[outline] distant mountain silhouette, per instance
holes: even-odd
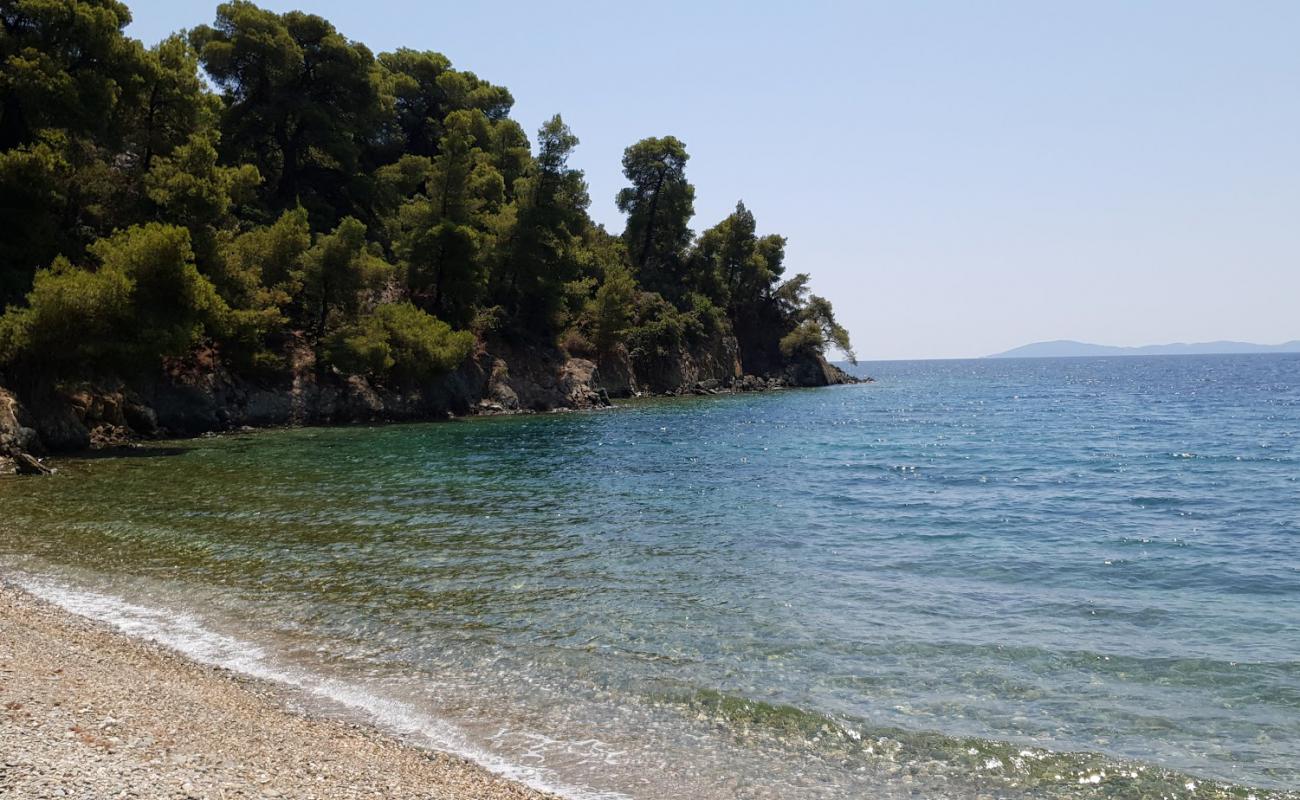
[[[1127,347],[1101,345],[1068,340],[1057,340],[1029,344],[986,357],[991,358],[1013,358],[1129,356],[1219,354],[1292,353],[1300,353],[1300,339],[1276,345],[1264,345],[1244,342],[1222,341],[1199,343],[1180,343]]]

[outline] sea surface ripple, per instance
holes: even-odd
[[[698,399],[626,401],[616,410],[425,424],[274,431],[147,446],[127,457],[66,459],[54,479],[0,481],[0,562],[5,572],[66,606],[312,692],[320,702],[471,756],[506,774],[577,797],[823,798],[1296,797],[1300,781],[1300,355],[877,363],[863,366],[875,384]]]

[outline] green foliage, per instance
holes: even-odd
[[[133,285],[129,277],[120,270],[83,270],[59,256],[51,267],[37,273],[25,308],[12,310],[0,318],[0,363],[19,365],[34,361],[43,353],[48,365],[77,368],[115,356],[120,342],[127,335],[132,305]]]
[[[123,151],[128,160],[143,174],[151,170],[156,157],[168,155],[200,134],[215,140],[219,135],[215,127],[221,111],[221,101],[207,91],[198,72],[198,54],[183,36],[176,34],[143,53],[138,71],[133,77],[131,102],[123,108]]]
[[[143,178],[143,190],[155,209],[154,217],[163,221],[185,226],[190,232],[197,264],[204,273],[219,282],[224,271],[220,261],[219,231],[232,226],[232,209],[236,204],[248,201],[260,182],[258,171],[250,165],[235,167],[220,166],[210,133],[198,133],[166,155],[153,158],[153,167]]]
[[[817,326],[821,332],[825,343],[836,347],[846,356],[851,363],[856,364],[857,360],[847,330],[836,321],[831,304],[827,299],[812,294],[802,310],[803,324],[811,323]]]
[[[362,159],[362,144],[377,126],[382,108],[377,69],[370,49],[341,35],[322,17],[295,11],[279,14],[259,8],[246,0],[219,4],[214,25],[195,28],[189,36],[205,71],[225,95],[222,146],[228,161],[253,164],[265,180],[264,199],[270,209],[277,211],[304,205],[318,223],[330,224],[357,209],[348,191]]]
[[[688,224],[694,212],[694,187],[685,179],[685,165],[689,157],[682,142],[673,136],[660,138],[646,138],[627,148],[623,157],[623,172],[632,185],[618,192],[616,199],[619,210],[629,215],[624,237],[640,282],[649,289],[672,297],[678,293],[683,259],[692,234]]]
[[[785,238],[775,235],[758,236],[755,218],[742,202],[728,218],[701,234],[690,253],[686,284],[696,290],[688,297],[698,317],[705,318],[708,310],[700,303],[701,296],[712,302],[716,309],[724,309],[741,347],[742,361],[755,372],[774,371],[791,358],[821,357],[832,344],[850,359],[855,359],[847,331],[836,321],[829,302],[808,292],[809,275],[800,274],[782,283],[785,272]]]
[[[366,240],[366,227],[356,219],[350,217],[343,220],[332,233],[319,237],[315,244],[303,257],[302,280],[302,308],[305,316],[303,321],[313,325],[317,336],[325,335],[332,315],[340,317],[342,322],[349,322],[357,316],[366,297],[377,293],[394,277],[394,270]]]
[[[591,221],[586,177],[570,163],[579,139],[558,114],[539,128],[535,149],[510,115],[513,96],[434,52],[401,49],[378,56],[311,13],[267,11],[246,0],[219,4],[213,22],[146,47],[123,33],[131,14],[117,0],[4,0],[0,8],[0,354],[11,369],[56,376],[75,372],[156,369],[162,357],[182,355],[206,339],[237,374],[262,375],[281,369],[288,342],[303,340],[333,365],[391,382],[418,383],[461,362],[477,338],[552,344],[560,337],[576,351],[608,352],[625,344],[637,359],[664,358],[734,332],[746,370],[762,372],[782,369],[781,359],[834,347],[852,353],[827,301],[809,294],[803,274],[784,282],[785,239],[759,233],[745,205],[695,239],[690,228],[695,190],[685,177],[686,149],[674,136],[643,139],[625,150],[622,165],[629,184],[616,197],[627,227],[613,234]]]
[[[637,296],[637,286],[629,270],[621,266],[615,266],[609,270],[590,304],[588,314],[591,320],[592,340],[597,349],[602,352],[609,352],[624,339],[631,325]]]
[[[223,250],[220,262],[222,271],[215,282],[222,295],[232,307],[240,309],[263,310],[285,311],[301,293],[305,276],[305,257],[312,243],[306,211],[300,208],[286,212],[272,225],[255,228],[228,241]]]
[[[811,319],[800,323],[780,340],[780,349],[785,356],[790,357],[798,355],[821,354],[825,344],[821,329]]]
[[[392,107],[392,118],[389,124],[388,136],[395,154],[432,158],[438,151],[438,144],[443,134],[443,120],[452,109],[452,99],[444,84],[450,84],[451,61],[441,54],[402,48],[394,52],[381,54],[378,58],[387,96]]]
[[[440,142],[440,154],[431,161],[420,192],[401,205],[390,225],[394,236],[393,248],[404,269],[411,294],[417,305],[458,326],[468,325],[487,286],[486,262],[497,240],[496,217],[505,198],[504,179],[492,163],[491,156],[476,145],[475,129],[487,121],[481,111],[454,111],[445,120],[447,130]]]
[[[702,345],[712,337],[728,332],[730,328],[725,312],[705,296],[697,293],[687,296],[687,309],[679,309],[656,293],[641,293],[637,299],[633,319],[635,324],[626,330],[626,340],[634,359],[667,358],[682,350]]]
[[[289,324],[297,300],[302,299],[305,274],[306,255],[311,247],[311,236],[306,211],[301,208],[285,212],[273,225],[258,227],[223,242],[213,280],[220,294],[232,308],[226,332],[227,354],[258,373],[273,371],[280,366],[280,360],[266,346],[266,340]]]
[[[456,368],[473,352],[475,339],[473,334],[465,331],[453,331],[447,324],[406,302],[380,305],[369,315],[355,323],[345,326],[329,337],[325,352],[325,359],[343,371],[370,375],[377,378],[388,377],[400,385],[416,385]]]
[[[539,129],[537,158],[529,171],[515,186],[517,203],[512,233],[497,280],[496,295],[502,304],[518,317],[521,325],[529,329],[553,329],[559,327],[569,285],[581,272],[581,235],[588,224],[587,211],[590,201],[583,172],[568,167],[567,161],[579,141],[558,114]]]
[[[250,199],[261,179],[255,167],[246,164],[238,167],[225,167],[218,164],[217,152],[209,134],[195,134],[185,143],[174,149],[169,156],[157,157],[154,168],[145,176],[144,185],[147,196],[157,206],[159,216],[195,231],[208,227],[214,228],[226,224],[232,204]]]
[[[439,53],[402,48],[378,57],[385,94],[392,109],[387,138],[395,156],[407,154],[432,158],[438,154],[440,142],[445,133],[444,121],[451,112],[461,110],[479,110],[489,121],[505,120],[514,100],[506,89],[483,81],[473,74],[454,70],[446,57]]]
[[[701,293],[692,293],[687,296],[689,314],[695,319],[704,336],[710,336],[727,332],[730,327],[728,318],[725,311],[711,300],[708,296]]]
[[[776,235],[757,237],[755,217],[742,202],[737,204],[735,212],[699,237],[690,258],[691,284],[738,317],[753,316],[756,307],[766,300],[773,285],[784,272],[784,238]]]
[[[123,272],[133,283],[133,346],[143,359],[152,359],[156,355],[181,355],[196,343],[204,332],[204,326],[219,325],[227,309],[210,282],[199,273],[193,261],[189,235],[185,229],[156,223],[134,227],[92,245],[88,250],[100,263],[100,270]]]
[[[76,267],[60,256],[49,269],[38,271],[25,308],[10,311],[0,319],[0,360],[30,368],[82,370],[92,368],[135,370],[155,365],[159,357],[185,354],[209,328],[221,326],[228,311],[211,284],[195,268],[187,230],[173,226],[152,224],[134,227],[93,244],[89,251],[98,263],[93,269]]]
[[[682,311],[656,293],[643,293],[639,296],[635,312],[635,324],[628,331],[626,337],[628,348],[635,363],[672,357],[682,349],[703,343],[709,332],[708,326],[713,322],[712,315],[703,319],[697,309]]]
[[[141,181],[156,161],[204,130],[213,135],[220,101],[207,92],[197,71],[197,58],[180,37],[171,37],[150,50],[122,33],[131,17],[124,4],[107,0],[16,0],[0,4],[0,198],[5,225],[0,226],[0,309],[22,297],[30,287],[34,272],[60,254],[76,262],[89,243],[118,229],[151,220]]]
[[[479,307],[468,328],[479,338],[486,338],[501,331],[504,327],[505,317],[503,309],[499,306]]]
[[[30,286],[33,274],[39,264],[48,264],[58,253],[75,250],[76,235],[61,223],[61,210],[67,207],[73,169],[56,143],[39,142],[0,153],[0,217],[5,221],[0,227],[0,310],[10,303],[21,298]]]
[[[780,351],[787,357],[798,355],[812,355],[823,356],[828,345],[836,346],[853,364],[858,363],[847,331],[836,320],[830,302],[824,298],[808,294],[809,275],[801,273],[780,286],[773,295],[776,307],[783,316],[792,322],[794,327],[780,341]]]
[[[34,143],[44,130],[61,129],[76,137],[113,134],[120,105],[130,99],[144,53],[139,43],[124,36],[122,31],[132,18],[125,4],[111,0],[7,0],[0,8],[4,35],[0,37],[0,92],[3,96],[3,110],[0,114],[0,151]]]

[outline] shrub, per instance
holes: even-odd
[[[683,312],[654,292],[640,295],[636,311],[636,325],[629,329],[627,336],[628,346],[634,358],[665,358],[682,348],[702,344],[708,336],[723,330],[729,324],[723,312],[701,295],[693,296],[691,310]]]
[[[67,364],[85,364],[114,356],[131,322],[133,283],[122,270],[107,269],[89,271],[74,266],[60,256],[51,267],[37,272],[25,307],[10,309],[0,320],[0,363],[12,363],[40,358],[48,363]]]
[[[157,223],[130,228],[94,243],[87,249],[98,262],[96,269],[79,268],[60,256],[48,269],[37,271],[26,307],[10,310],[0,321],[0,359],[6,363],[21,362],[32,368],[47,369],[60,366],[78,369],[104,367],[132,370],[156,366],[161,356],[181,355],[195,345],[208,327],[220,327],[229,311],[211,284],[196,269],[186,229]]]
[[[819,355],[823,352],[825,345],[823,333],[819,325],[814,320],[805,320],[799,324],[781,339],[779,344],[782,354],[788,358],[798,355]]]
[[[344,372],[381,377],[387,374],[396,363],[386,330],[376,317],[368,317],[362,321],[343,328],[333,334],[326,342],[324,355],[327,361]]]
[[[360,310],[364,298],[381,290],[394,275],[394,268],[383,259],[377,247],[366,241],[367,227],[355,218],[347,217],[330,234],[318,237],[314,245],[303,257],[303,295],[306,311],[314,320],[317,335],[324,335],[332,311],[340,312],[344,318],[354,318]]]
[[[475,342],[473,334],[466,331],[454,331],[445,323],[420,310],[408,302],[381,305],[360,321],[342,328],[326,340],[325,359],[343,371],[369,375],[378,378],[390,377],[400,384],[416,384],[456,368],[472,353]]]
[[[194,263],[188,230],[180,227],[154,223],[148,225],[136,226],[94,243],[87,250],[101,262],[100,271],[122,271],[135,284],[131,299],[131,310],[135,320],[128,345],[141,360],[156,360],[157,356],[185,354],[204,333],[205,325],[220,325],[228,310],[210,282],[200,274]]]
[[[506,319],[504,309],[499,304],[487,307],[480,308],[476,311],[470,325],[470,330],[480,337],[484,337],[502,330]]]
[[[688,298],[690,305],[690,314],[695,318],[701,332],[707,335],[715,335],[728,329],[729,321],[724,310],[718,306],[706,295],[699,293],[691,293]]]
[[[572,357],[589,357],[595,354],[596,349],[593,343],[580,331],[575,328],[570,328],[563,333],[559,340],[559,346]]]
[[[593,343],[600,352],[608,352],[624,339],[630,326],[635,310],[637,291],[635,280],[627,269],[622,267],[613,267],[607,271],[604,279],[588,307],[587,314],[591,321]]]
[[[814,294],[805,300],[801,299],[793,311],[794,326],[779,342],[781,353],[787,357],[798,354],[811,355],[824,355],[828,346],[835,345],[852,364],[857,362],[847,331],[836,321],[830,302]]]
[[[283,314],[302,289],[305,257],[311,246],[311,237],[306,211],[298,208],[283,213],[273,224],[252,229],[229,240],[223,248],[218,273],[214,281],[228,302],[236,308],[264,310],[273,309]],[[284,319],[275,324],[284,325]]]

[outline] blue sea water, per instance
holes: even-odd
[[[886,362],[862,366],[875,384],[707,398],[627,401],[614,410],[411,425],[273,431],[151,446],[127,458],[66,460],[54,479],[0,482],[0,561],[5,573],[52,599],[215,661],[293,685],[324,708],[370,719],[423,743],[466,754],[512,776],[577,797],[823,798],[1296,797],[1300,782],[1300,355]]]

